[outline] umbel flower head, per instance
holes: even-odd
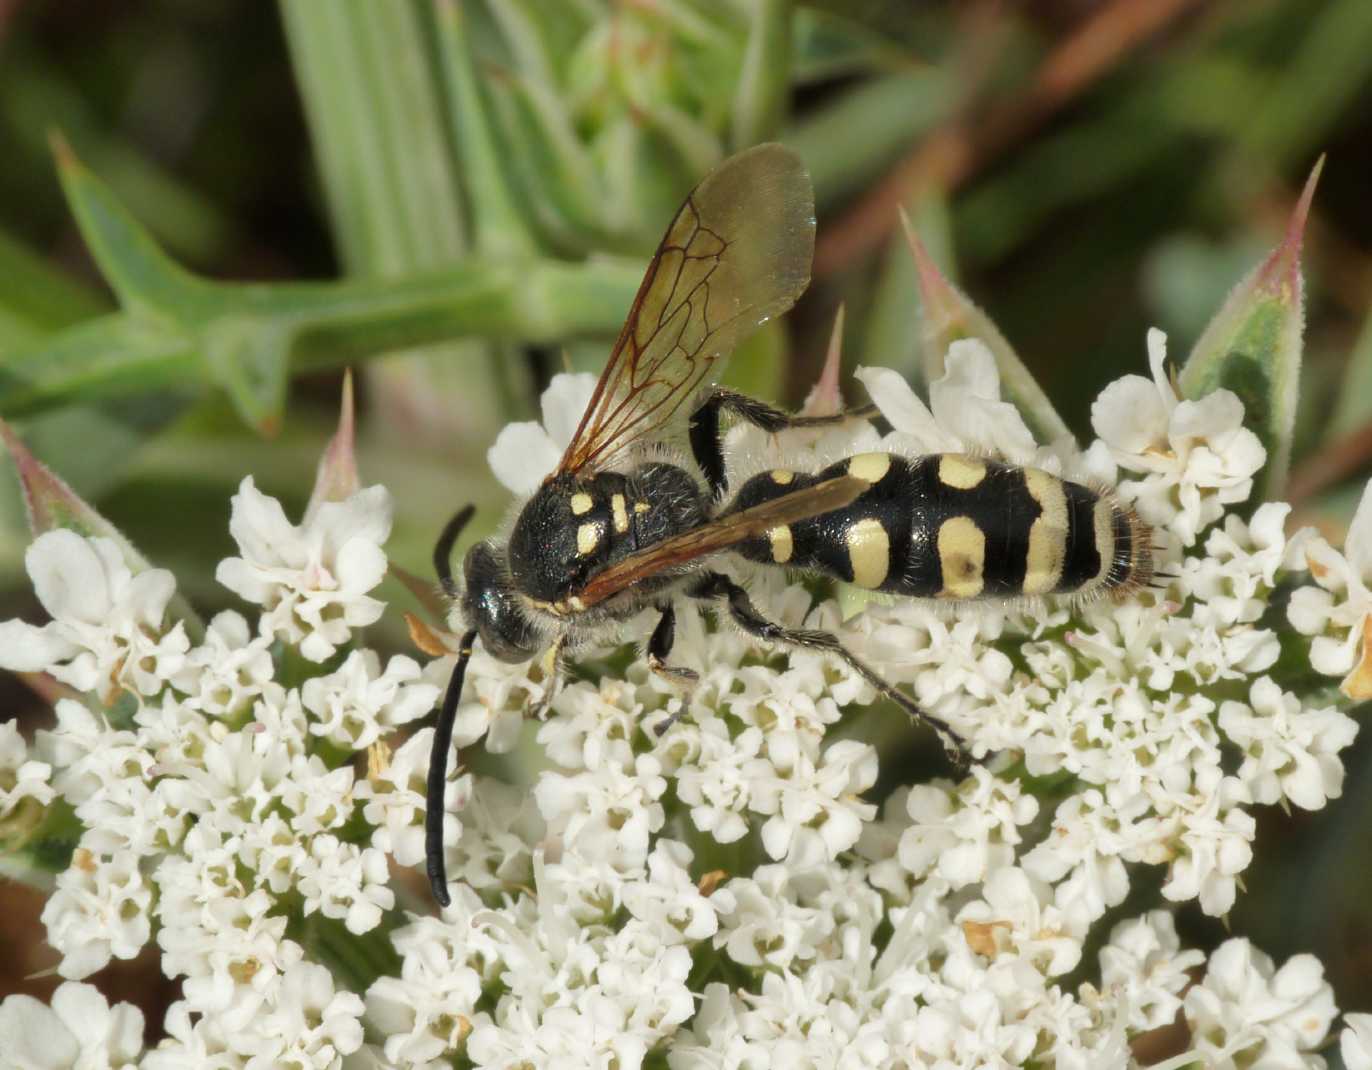
[[[777,621],[828,630],[958,732],[977,760],[970,769],[873,797],[883,757],[853,722],[891,716],[867,681],[817,653],[776,648],[693,611],[682,613],[674,658],[701,675],[685,694],[618,649],[651,627],[638,619],[588,652],[537,723],[524,715],[547,698],[545,667],[474,655],[454,734],[458,750],[537,750],[539,763],[507,762],[500,778],[450,764],[443,833],[452,904],[436,915],[409,878],[423,860],[424,778],[434,731],[413,727],[435,704],[454,657],[385,656],[363,645],[362,629],[378,618],[392,499],[358,479],[347,416],[321,467],[315,501],[298,523],[246,476],[225,514],[238,548],[217,576],[248,604],[200,625],[176,598],[174,578],[143,561],[14,442],[37,531],[27,564],[48,621],[0,623],[0,666],[54,676],[75,691],[33,741],[0,729],[0,843],[11,871],[62,856],[56,831],[74,813],[79,841],[62,863],[42,919],[65,981],[49,1005],[17,995],[0,1002],[0,1034],[17,1065],[485,1067],[827,1067],[1134,1066],[1133,1042],[1182,1016],[1191,1030],[1187,1050],[1162,1065],[1321,1067],[1338,1011],[1319,962],[1303,954],[1278,965],[1239,935],[1207,954],[1182,945],[1169,905],[1189,902],[1224,916],[1240,894],[1261,807],[1323,808],[1341,794],[1352,701],[1368,698],[1372,625],[1372,488],[1341,546],[1292,526],[1286,502],[1256,503],[1272,439],[1228,390],[1178,391],[1158,331],[1144,339],[1150,372],[1108,385],[1091,411],[1096,438],[1083,450],[1023,399],[1001,341],[970,332],[943,347],[927,403],[889,369],[858,372],[882,418],[777,440],[742,426],[730,432],[731,481],[777,463],[814,467],[858,451],[969,451],[1112,486],[1154,526],[1163,585],[1125,600],[990,606],[962,614],[913,600],[868,603],[856,614],[772,573],[726,562]],[[526,494],[553,463],[586,398],[587,381],[558,376],[544,398],[544,424],[506,429],[489,458],[495,474]],[[87,979],[152,944],[182,991],[144,1050],[141,1011],[106,1000]],[[1368,1016],[1350,1015],[1340,1041],[1347,1066],[1370,1065]],[[1163,898],[1121,917],[1121,904],[1155,880]]]

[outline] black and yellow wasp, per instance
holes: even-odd
[[[694,672],[667,664],[674,641],[676,597],[722,604],[738,627],[762,639],[832,653],[956,749],[958,738],[826,632],[785,628],[760,613],[740,584],[708,566],[709,557],[728,551],[758,563],[811,572],[890,594],[958,601],[1054,594],[1125,593],[1149,582],[1152,565],[1148,530],[1130,509],[1103,493],[1038,470],[955,453],[908,457],[885,453],[860,453],[815,473],[777,468],[731,488],[726,479],[720,422],[723,413],[773,433],[870,414],[870,409],[829,417],[798,417],[713,384],[724,359],[744,335],[790,307],[808,283],[816,224],[810,180],[799,158],[779,144],[763,144],[726,160],[691,193],[665,233],[572,441],[557,467],[519,511],[507,539],[478,542],[466,553],[461,586],[450,575],[451,549],[472,512],[470,505],[449,521],[434,550],[435,568],[466,629],[437,723],[427,785],[426,844],[428,874],[436,900],[448,905],[442,841],[443,798],[453,719],[475,641],[497,658],[516,663],[550,650],[553,658],[601,632],[604,625],[654,607],[661,614],[646,647],[653,669],[688,682]],[[688,442],[692,463],[674,463],[662,446],[676,437]]]

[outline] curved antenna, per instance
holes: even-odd
[[[438,539],[433,552],[433,564],[443,590],[448,596],[455,599],[460,597],[460,590],[452,577],[451,568],[451,557],[453,546],[474,513],[476,506],[468,504],[452,516],[443,529]]]
[[[457,662],[452,673],[435,728],[427,780],[425,825],[426,869],[434,897],[443,908],[450,905],[443,848],[444,792],[446,784],[446,768],[456,710],[460,699],[466,671],[478,632],[473,628],[462,637]],[[446,528],[440,544],[449,534]]]

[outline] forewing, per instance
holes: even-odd
[[[611,565],[591,578],[577,595],[585,609],[606,599],[639,581],[710,554],[725,550],[748,538],[763,535],[772,528],[801,521],[848,505],[872,485],[867,481],[848,474],[815,484],[715,520],[654,544]]]
[[[815,229],[813,194],[808,174],[797,155],[780,144],[763,144],[730,158],[704,179],[687,198],[657,250],[584,415],[560,463],[559,473],[603,465],[610,457],[662,427],[704,382],[717,377],[728,354],[747,333],[788,309],[808,284]]]

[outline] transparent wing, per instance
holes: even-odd
[[[777,526],[793,523],[845,507],[871,487],[871,482],[845,474],[793,492],[726,516],[656,543],[611,565],[591,578],[577,595],[585,608],[602,601],[639,581],[710,554],[725,550],[748,538],[762,535]]]
[[[603,465],[611,456],[660,428],[694,393],[701,383],[718,375],[724,360],[744,335],[789,308],[808,284],[815,230],[813,191],[803,164],[791,150],[775,143],[760,145],[730,158],[704,179],[687,198],[657,250],[584,415],[560,463],[559,473]]]

